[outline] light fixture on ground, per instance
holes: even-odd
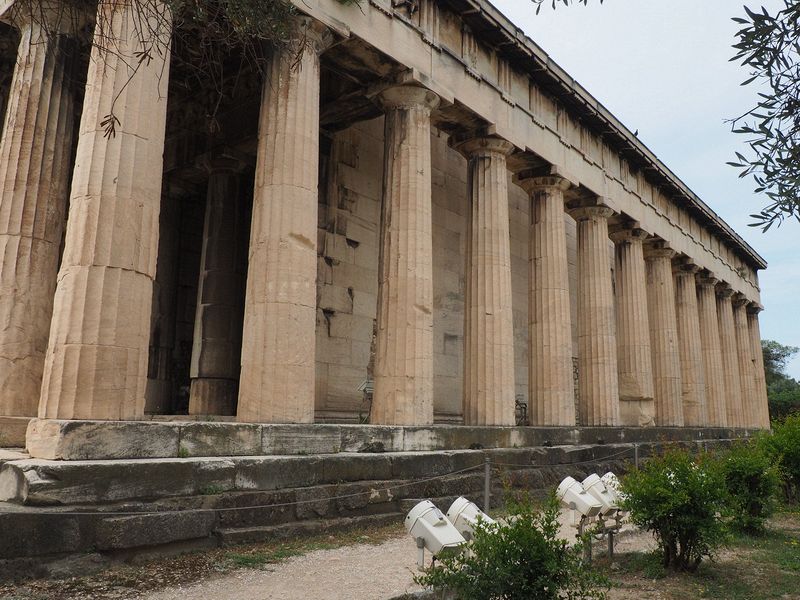
[[[470,540],[474,536],[474,532],[479,520],[486,524],[494,524],[495,521],[478,508],[476,504],[463,497],[460,497],[451,504],[446,516],[453,524],[466,540]]]
[[[584,490],[596,500],[602,504],[602,508],[600,514],[605,517],[612,517],[617,512],[619,508],[616,494],[608,490],[606,486],[597,474],[589,474],[581,483]]]
[[[583,517],[588,518],[597,516],[603,508],[602,504],[586,491],[578,481],[571,477],[566,477],[560,484],[557,489],[556,494],[558,498],[564,506],[575,511]]]
[[[405,520],[405,526],[410,535],[415,539],[419,550],[417,563],[419,568],[424,568],[424,556],[425,548],[435,556],[445,552],[459,551],[466,541],[462,535],[439,509],[431,501],[427,500],[416,504],[409,512]]]

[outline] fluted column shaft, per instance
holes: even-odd
[[[708,420],[707,409],[705,375],[703,364],[703,356],[700,336],[699,311],[697,299],[696,279],[695,275],[699,269],[695,265],[683,264],[675,270],[675,296],[679,343],[683,416],[685,426],[706,426]]]
[[[720,334],[720,343],[725,383],[727,426],[737,428],[745,427],[744,421],[742,401],[741,380],[739,374],[739,367],[738,350],[731,297],[732,290],[723,287],[718,289],[717,296],[717,305],[718,323]]]
[[[726,388],[721,346],[721,341],[718,320],[715,286],[718,282],[716,278],[705,276],[698,276],[696,285],[699,320],[699,332],[703,359],[704,377],[706,385],[706,401],[707,424],[713,427],[724,427],[728,425],[726,402]]]
[[[757,428],[770,429],[770,419],[761,339],[758,313],[761,311],[761,306],[752,302],[747,308],[747,316],[751,350],[754,361],[754,394],[755,412],[757,416]]]
[[[225,157],[211,157],[204,161],[208,174],[206,204],[190,372],[191,381],[189,403],[189,414],[206,415],[235,415],[240,365],[242,330],[241,297],[243,292],[244,276],[241,266],[239,240],[245,235],[243,214],[244,207],[241,201],[239,181],[241,162]]]
[[[468,158],[468,188],[469,198],[465,271],[466,279],[464,320],[464,423],[468,425],[485,425],[506,426],[515,424],[514,349],[511,276],[511,266],[506,157],[514,148],[508,141],[492,138],[476,138],[455,145]]]
[[[425,425],[433,423],[433,333],[432,234],[430,116],[439,101],[436,95],[422,88],[402,86],[385,90],[379,98],[385,110],[385,137],[383,193],[374,393],[371,410],[371,423],[376,424],[407,425]]]
[[[0,146],[0,295],[0,415],[17,416],[36,416],[52,315],[60,246],[66,217],[73,132],[74,99],[69,84],[74,56],[74,42],[55,31],[48,31],[52,24],[31,21],[31,13],[16,19],[21,34]],[[43,11],[37,18],[46,19],[48,15]]]
[[[579,373],[579,421],[582,426],[614,426],[619,424],[619,400],[614,305],[609,249],[608,219],[613,213],[611,208],[600,206],[591,206],[574,209],[570,212],[577,222],[578,276],[578,311]]]
[[[655,426],[655,411],[647,297],[643,242],[647,235],[642,229],[634,228],[617,231],[610,237],[615,241],[616,315],[616,327],[620,399],[621,424],[632,426]]]
[[[517,182],[524,187],[530,197],[529,258],[529,387],[531,424],[550,426],[573,426],[576,422],[573,372],[569,277],[565,220],[564,192],[572,185],[567,179],[557,176],[527,176],[521,173]]]
[[[262,91],[255,184],[245,302],[237,420],[246,422],[309,423],[314,419],[318,183],[320,68],[319,54],[328,44],[328,34],[310,19],[302,23],[312,47],[302,52],[299,65],[295,65],[296,52],[291,48],[274,54],[268,65]]]
[[[155,275],[169,69],[170,16],[165,4],[154,4],[146,22],[131,4],[101,2],[96,20],[107,24],[92,47],[72,186],[64,252],[57,285],[38,416],[45,418],[129,419],[143,415],[146,381],[153,279]],[[106,128],[111,114],[117,119],[113,134]],[[155,46],[142,46],[141,38],[159,40]],[[149,51],[149,60],[139,61],[141,51]],[[110,46],[109,35],[113,40],[113,51],[102,50]],[[156,29],[156,39],[146,30]]]
[[[738,295],[734,298],[733,307],[733,314],[737,348],[738,368],[741,390],[742,416],[742,426],[750,428],[759,428],[761,424],[761,417],[755,389],[755,367],[747,316],[747,307],[748,301],[745,297]]]
[[[675,295],[672,271],[672,259],[674,251],[657,243],[645,252],[647,278],[647,297],[650,322],[650,335],[654,381],[654,394],[656,418],[656,424],[660,426],[683,426],[681,374],[680,355],[675,304]]]

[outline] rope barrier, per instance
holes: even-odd
[[[571,462],[567,463],[558,463],[538,465],[514,463],[492,462],[492,467],[498,467],[502,466],[509,467],[515,467],[533,469],[564,466],[574,466],[588,464],[593,464],[615,458],[629,452],[634,452],[635,448],[626,448],[626,449],[614,454],[605,457],[589,459],[584,461]]]

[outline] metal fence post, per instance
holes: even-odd
[[[639,455],[639,445],[638,443],[634,443],[634,460],[636,469],[639,469],[640,460]]]
[[[489,456],[485,456],[484,473],[484,495],[483,510],[488,514],[490,506],[491,480],[491,460]]]

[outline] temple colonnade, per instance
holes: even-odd
[[[528,301],[529,411],[531,425],[769,427],[758,318],[761,307],[617,207],[614,197],[589,192],[560,164],[522,165],[528,151],[481,125],[450,136],[450,145],[466,158],[468,215],[464,274],[463,420],[468,425],[514,426],[514,352],[509,225],[509,176],[527,192],[530,204]],[[151,326],[151,300],[157,260],[170,54],[166,43],[133,73],[128,63],[92,48],[79,123],[71,118],[75,96],[64,79],[74,61],[69,31],[46,37],[40,25],[12,11],[5,16],[21,34],[0,145],[0,416],[66,419],[133,420],[143,418]],[[200,287],[192,357],[191,414],[234,414],[242,422],[307,423],[314,421],[320,82],[320,58],[336,37],[327,27],[311,18],[301,19],[307,46],[298,66],[281,53],[274,54],[262,87],[246,283],[230,248],[243,225],[220,208],[219,199],[232,194],[243,169],[236,156],[213,156],[203,163],[209,174]],[[428,425],[433,423],[433,269],[430,143],[433,117],[447,99],[418,80],[383,81],[373,100],[384,114],[384,160],[371,424]],[[129,8],[102,3],[122,54],[136,54],[138,39]],[[576,221],[578,290],[569,290],[565,212]],[[244,288],[244,319],[238,319],[225,291]],[[574,393],[572,326],[578,331],[578,400]],[[577,293],[577,324],[570,315],[570,292]],[[118,129],[109,136],[107,117],[118,118]],[[73,167],[69,169],[73,137],[78,140]]]

